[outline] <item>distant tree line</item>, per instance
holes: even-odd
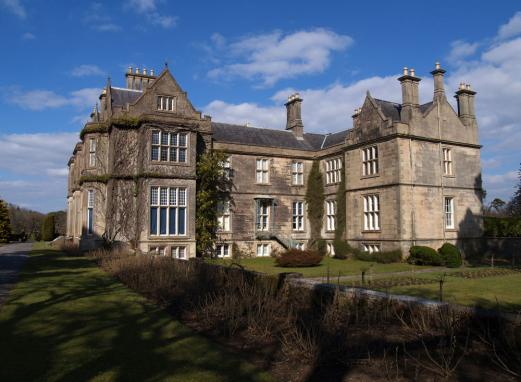
[[[0,242],[18,241],[33,240],[37,241],[42,240],[53,240],[55,237],[66,234],[66,211],[57,211],[44,214],[30,209],[7,203],[0,199]]]

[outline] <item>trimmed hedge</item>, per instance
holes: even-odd
[[[492,237],[521,237],[521,218],[517,217],[484,217],[484,230],[485,236]]]
[[[335,239],[333,243],[334,251],[334,255],[333,257],[337,259],[346,259],[353,253],[353,249],[347,242],[343,240]]]
[[[452,244],[448,243],[444,243],[438,250],[438,252],[442,260],[444,265],[450,268],[456,268],[461,267],[463,262],[461,254],[458,248]]]
[[[323,258],[318,252],[310,250],[301,250],[294,248],[290,248],[276,257],[275,262],[277,266],[284,267],[310,267],[319,265]]]
[[[355,256],[358,260],[375,262],[384,264],[397,263],[402,261],[402,254],[401,250],[397,249],[397,250],[381,252],[375,252],[371,253],[360,251],[355,252]]]
[[[438,252],[432,248],[425,246],[412,246],[410,249],[410,255],[408,259],[407,258],[408,263],[418,265],[430,265],[439,266],[443,264],[442,258]]]

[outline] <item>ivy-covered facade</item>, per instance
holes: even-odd
[[[339,240],[366,251],[401,249],[405,252],[412,244],[438,246],[447,241],[463,247],[482,236],[481,207],[480,149],[474,107],[474,92],[465,84],[456,92],[458,111],[447,102],[443,81],[444,70],[438,67],[433,72],[435,87],[432,103],[420,104],[418,97],[419,78],[408,72],[398,79],[402,88],[403,99],[401,104],[375,99],[369,92],[350,120],[346,117],[346,129],[335,134],[306,133],[300,111],[304,100],[297,94],[291,95],[285,105],[287,112],[286,130],[271,129],[216,122],[195,109],[167,67],[158,75],[130,68],[126,75],[126,87],[115,87],[108,81],[98,103],[81,133],[69,162],[67,234],[84,248],[96,247],[105,242],[125,242],[140,252],[187,258],[211,252],[219,256],[230,256],[237,252],[244,256],[267,256],[286,247],[304,248],[319,243],[331,254]],[[216,167],[207,161],[211,152],[222,153],[219,172],[229,186],[226,192],[212,188],[214,174],[201,174],[202,169]],[[214,208],[216,213],[204,212]]]

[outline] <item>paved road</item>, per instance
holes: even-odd
[[[32,243],[15,243],[6,245],[0,246],[0,308],[6,299],[9,292],[14,286],[18,278],[18,273],[28,256],[28,252],[32,249]]]

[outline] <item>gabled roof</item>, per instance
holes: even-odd
[[[212,122],[213,134],[213,139],[217,142],[243,144],[257,146],[284,148],[311,151],[315,151],[335,145],[343,142],[348,130],[333,134],[323,135],[325,134],[305,133],[302,140],[297,139],[291,131],[262,128],[258,128],[247,126],[224,123]]]
[[[126,106],[127,103],[133,104],[143,93],[142,91],[130,89],[111,87],[112,104],[118,106]]]
[[[386,117],[391,119],[393,121],[399,121],[400,119],[401,105],[397,103],[392,102],[379,99],[373,99],[380,108],[382,112]]]

